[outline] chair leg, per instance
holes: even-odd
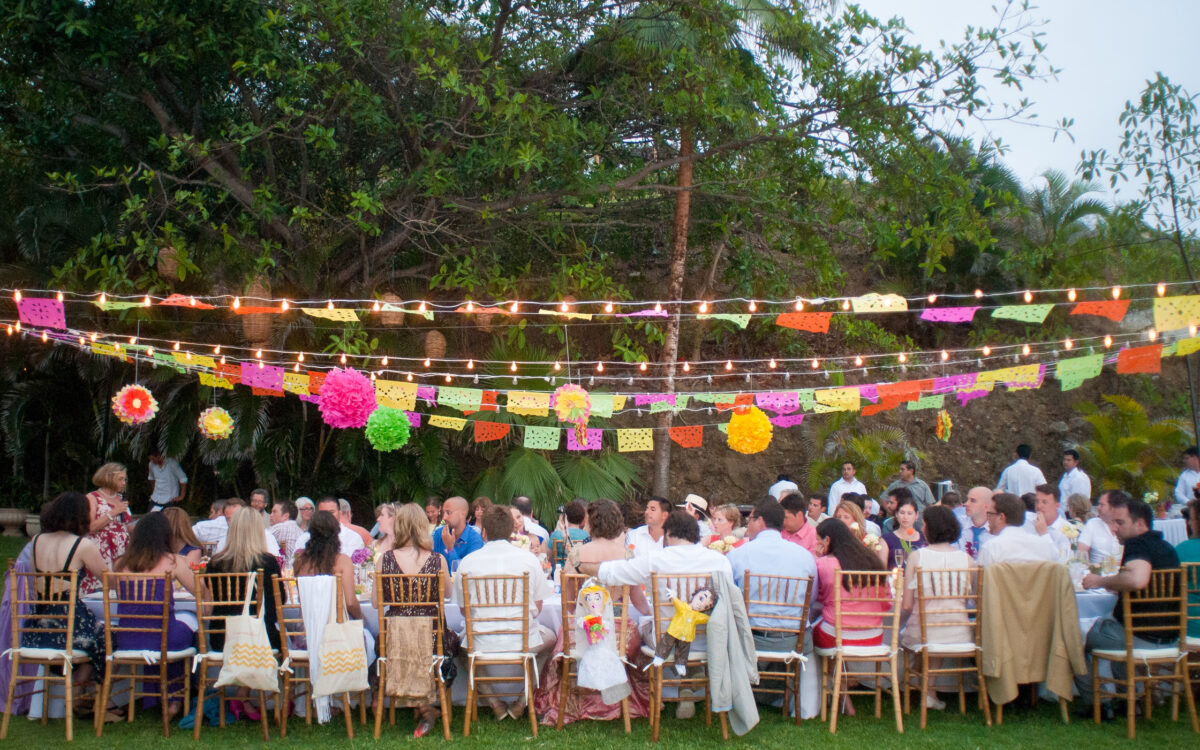
[[[350,701],[350,695],[347,691],[342,694],[342,705],[343,713],[346,723],[348,739],[354,739],[354,725],[353,708]]]
[[[536,663],[527,659],[525,662],[525,669],[524,690],[526,702],[526,708],[530,722],[532,734],[536,740],[538,735],[538,724],[534,702],[533,687],[535,676]],[[560,689],[563,687],[560,683]]]
[[[1000,703],[996,703],[996,725],[998,726],[1002,725],[1003,721],[1003,714],[1004,704]]]
[[[827,719],[827,711],[826,692],[828,685],[828,680],[829,676],[828,671],[831,667],[829,660],[823,657],[815,657],[821,660],[818,666],[820,675],[819,684],[820,712],[819,719],[823,724]]]
[[[1129,739],[1135,739],[1136,730],[1135,726],[1136,718],[1136,706],[1137,702],[1136,689],[1135,668],[1132,664],[1128,664],[1126,675],[1126,697],[1128,730],[1127,734]]]
[[[800,689],[801,681],[802,663],[798,662],[793,666],[792,681],[792,702],[794,725],[799,728],[802,724],[802,720],[801,716],[802,712],[801,705]],[[785,705],[788,705],[785,699]]]
[[[200,668],[200,674],[198,680],[197,696],[195,714],[195,719],[193,733],[193,741],[199,741],[204,716],[203,711],[204,698],[207,669],[207,663],[202,661]]]
[[[1101,702],[1099,672],[1099,664],[1100,660],[1093,656],[1091,668],[1092,687],[1093,697],[1093,720],[1096,725],[1101,724]]]
[[[386,673],[387,669],[386,661],[379,666],[378,678],[378,688],[375,695],[374,714],[374,739],[379,739],[381,733],[383,713],[385,709],[384,686],[386,683]]]
[[[110,693],[113,676],[112,674],[116,666],[115,662],[109,665],[102,683],[99,695],[99,706],[94,717],[94,724],[95,736],[99,738],[103,735],[104,717],[104,710],[107,706]]]
[[[1182,684],[1187,680],[1186,658],[1176,662],[1173,675],[1179,682],[1179,687],[1176,687],[1172,681],[1171,686],[1171,718],[1172,722],[1177,722],[1179,713],[1180,697],[1182,690]]]
[[[1068,725],[1070,724],[1069,709],[1069,705],[1065,698],[1059,698],[1059,702],[1060,714],[1064,724]],[[1035,690],[1037,689],[1035,685]]]
[[[985,717],[985,726],[992,727],[992,722],[990,700],[987,691],[987,684],[982,669],[982,653],[976,653],[975,658],[979,694],[981,706]]]
[[[71,671],[64,669],[64,687],[65,709],[66,741],[70,743],[73,739],[74,700],[73,689],[73,683]],[[42,709],[44,714],[49,712],[49,705],[47,702]]]
[[[661,723],[661,717],[663,706],[662,693],[663,669],[661,665],[652,668],[652,685],[651,687],[653,695],[652,702],[652,741],[658,743]]]
[[[625,732],[627,735],[631,733],[631,720],[629,706],[629,698],[623,698],[621,702],[622,708],[622,715]]]
[[[722,736],[722,740],[728,741],[729,737],[728,712],[721,712],[719,713]]]
[[[903,717],[901,709],[901,703],[899,691],[897,658],[894,656],[889,660],[892,686],[892,692],[895,718],[898,733],[903,734]],[[926,681],[928,673],[926,670]]]
[[[159,666],[159,691],[160,709],[162,718],[164,738],[170,738],[170,721],[168,696],[170,687],[167,678],[167,664],[164,659]]]
[[[11,669],[10,680],[7,691],[4,715],[2,720],[0,720],[0,739],[6,738],[13,705],[16,685],[18,680],[19,662],[19,657],[14,653],[11,659]]]
[[[929,690],[929,667],[928,650],[922,651],[922,669],[920,679],[920,729],[925,730],[927,723],[928,702]]]
[[[286,672],[282,681],[280,699],[280,719],[279,721],[281,738],[286,738],[287,734],[287,726],[292,704],[289,698],[291,684]]]
[[[1183,674],[1182,687],[1189,716],[1191,721],[1193,732],[1200,733],[1200,723],[1198,720],[1194,698],[1194,694],[1190,684],[1188,667],[1185,661],[1183,668]]]
[[[840,712],[841,684],[842,680],[843,657],[840,652],[835,657],[833,671],[833,692],[830,713],[830,731],[832,735],[836,733],[838,716]]]
[[[264,742],[269,741],[269,735],[268,714],[266,706],[266,691],[259,690],[259,701],[260,719]]]
[[[566,707],[568,691],[568,684],[570,668],[570,657],[564,654],[562,657],[561,674],[559,682],[559,696],[558,713],[556,725],[556,730],[562,730],[564,723],[564,715]]]
[[[448,741],[451,739],[451,724],[452,704],[446,684],[439,679],[439,693],[444,739]],[[394,705],[392,708],[392,715],[394,718]]]
[[[468,677],[469,683],[466,704],[464,714],[463,737],[469,737],[470,733],[470,727],[474,706],[477,700],[476,688],[473,683],[474,675],[473,671],[469,667]]]

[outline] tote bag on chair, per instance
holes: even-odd
[[[278,665],[267,634],[263,612],[259,612],[257,617],[250,615],[250,605],[258,575],[251,571],[247,576],[246,591],[241,614],[226,617],[226,629],[223,661],[215,687],[219,688],[228,685],[238,685],[269,692],[279,692]]]
[[[335,621],[339,610],[338,587],[334,586],[332,607],[318,647],[319,669],[313,680],[313,697],[368,690],[368,669],[362,621],[350,620],[339,623]]]

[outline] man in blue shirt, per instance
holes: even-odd
[[[455,496],[448,499],[442,505],[443,524],[436,528],[433,533],[433,551],[445,557],[449,568],[453,572],[461,560],[471,553],[483,547],[484,543],[482,536],[475,528],[467,523],[469,505],[464,498]]]
[[[742,589],[746,584],[746,572],[757,575],[778,575],[809,578],[808,586],[814,590],[817,585],[817,568],[814,556],[805,547],[782,539],[785,512],[780,503],[773,498],[766,497],[756,503],[749,517],[746,534],[749,541],[727,555],[737,586]],[[751,580],[750,600],[777,600],[786,598],[795,603],[774,605],[751,604],[748,613],[756,650],[764,652],[790,652],[796,650],[811,654],[811,642],[806,626],[795,620],[770,616],[775,614],[799,618],[807,593],[806,586],[792,584],[785,593],[782,588],[765,592],[759,590],[759,582]],[[805,637],[798,650],[797,637],[774,629],[793,629],[805,626]],[[782,703],[779,696],[769,694],[755,695],[762,702]],[[776,663],[759,663],[760,671],[781,668]]]

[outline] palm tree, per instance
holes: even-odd
[[[1118,395],[1103,395],[1107,408],[1088,402],[1076,403],[1075,408],[1093,428],[1093,437],[1079,446],[1081,458],[1095,475],[1100,489],[1120,489],[1138,498],[1147,492],[1157,492],[1164,500],[1171,496],[1177,471],[1173,462],[1191,441],[1185,422],[1174,418],[1151,420],[1144,407],[1132,398]]]
[[[1095,233],[1095,220],[1110,216],[1110,208],[1106,203],[1090,196],[1098,192],[1100,188],[1092,182],[1070,180],[1063,172],[1051,169],[1043,172],[1042,177],[1045,181],[1045,186],[1026,194],[1025,204],[1028,214],[1023,224],[1024,236],[1034,247],[1050,249],[1069,246],[1081,238]]]

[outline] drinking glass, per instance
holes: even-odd
[[[905,564],[905,553],[903,549],[894,549],[894,557],[895,567],[899,568],[903,568]]]

